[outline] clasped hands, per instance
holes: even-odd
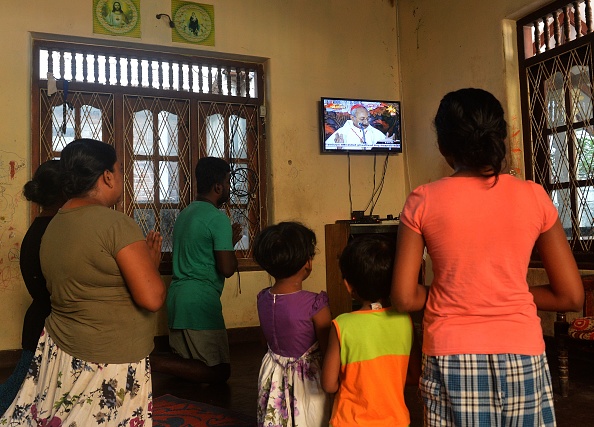
[[[146,241],[149,251],[150,256],[153,262],[157,268],[159,268],[161,259],[161,250],[162,246],[163,238],[159,232],[152,230],[146,235]]]

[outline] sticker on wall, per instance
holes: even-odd
[[[93,32],[97,34],[102,34],[140,38],[141,34],[140,27],[140,19],[139,6],[140,0],[93,0]]]
[[[19,205],[24,199],[22,192],[23,184],[26,180],[27,166],[24,159],[15,153],[0,150],[0,293],[6,298],[6,292],[19,291],[22,287],[22,277],[20,273],[19,263],[20,245],[23,235],[16,224],[21,222],[17,213]]]
[[[524,180],[523,157],[523,143],[520,125],[521,124],[517,117],[513,115],[509,121],[510,134],[509,135],[510,157],[510,167],[509,174],[520,177]]]
[[[215,32],[214,9],[213,5],[193,3],[177,0],[172,0],[172,15],[175,26],[172,30],[172,41],[213,46],[214,46]]]

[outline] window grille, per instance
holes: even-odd
[[[150,89],[216,95],[249,99],[258,99],[257,86],[258,65],[254,64],[227,62],[213,62],[207,59],[158,54],[151,52],[140,52],[135,50],[110,48],[103,51],[89,51],[89,47],[82,45],[56,45],[45,48],[39,47],[39,79],[46,80],[49,72],[56,79],[62,79],[73,82],[100,84],[108,87]]]
[[[265,168],[264,119],[259,113],[263,100],[263,69],[261,64],[205,58],[125,48],[97,46],[38,40],[34,41],[33,100],[33,165],[51,158],[58,158],[65,144],[77,138],[99,139],[114,146],[124,169],[124,190],[122,204],[115,207],[135,219],[145,233],[152,229],[160,231],[164,238],[162,272],[169,272],[172,246],[171,238],[173,226],[179,212],[196,197],[194,168],[198,159],[205,156],[221,157],[228,161],[232,169],[231,196],[225,208],[232,221],[242,223],[244,235],[235,248],[242,269],[257,268],[251,259],[251,243],[266,221],[265,196]]]
[[[522,101],[525,164],[527,177],[543,185],[550,195],[557,209],[568,240],[580,268],[594,268],[594,124],[592,94],[593,69],[592,52],[594,41],[592,14],[592,0],[570,2],[555,2],[518,21],[517,25]],[[538,257],[535,253],[533,265],[540,265]]]

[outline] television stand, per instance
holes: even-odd
[[[382,223],[352,223],[349,221],[337,221],[335,224],[325,224],[325,244],[326,266],[326,285],[331,313],[333,318],[343,313],[353,311],[353,299],[344,286],[341,272],[339,266],[339,259],[342,252],[349,240],[358,236],[373,234],[388,234],[396,239],[398,227],[398,222],[394,221],[386,224]]]

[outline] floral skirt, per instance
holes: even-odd
[[[106,364],[90,363],[71,356],[59,348],[44,330],[41,336],[32,362],[27,375],[15,399],[4,414],[0,416],[0,426],[38,426],[55,427],[85,426],[152,427],[152,385],[148,357],[136,363],[114,364]]]
[[[286,426],[311,427],[328,426],[330,414],[330,398],[323,390],[321,386],[321,356],[316,342],[303,356],[298,358],[282,357],[269,350],[263,358],[259,374],[257,420],[258,427],[277,426],[288,427]]]

